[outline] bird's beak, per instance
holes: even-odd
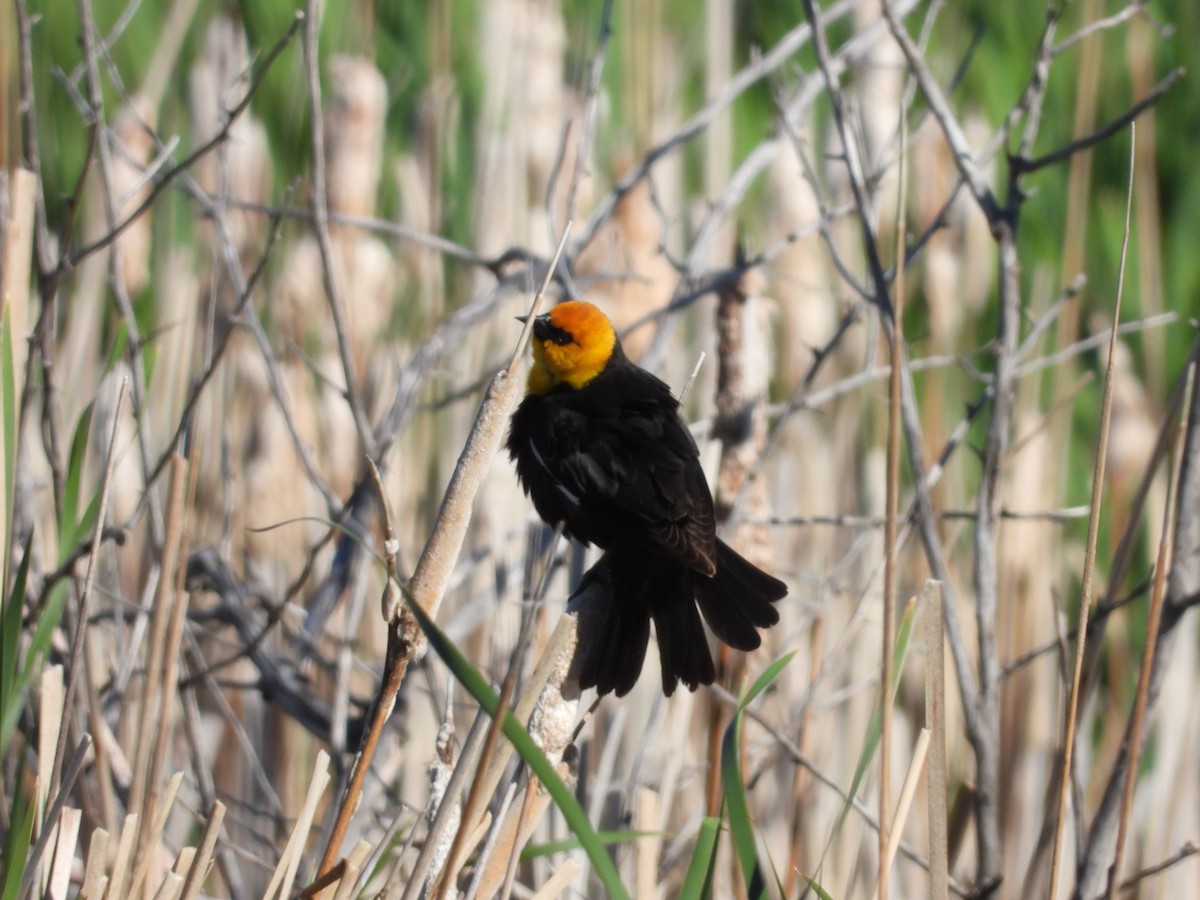
[[[526,315],[521,316],[516,316],[515,319],[519,322],[523,324],[527,322],[529,317]]]

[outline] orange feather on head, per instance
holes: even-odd
[[[532,345],[534,364],[530,372],[527,388],[529,393],[542,395],[564,383],[573,389],[581,388],[602,372],[612,358],[618,343],[615,331],[610,321],[597,307],[585,301],[568,301],[557,305],[548,313],[538,317],[535,321]]]

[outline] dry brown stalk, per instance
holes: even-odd
[[[181,900],[197,900],[212,863],[213,855],[224,818],[226,807],[219,801],[215,801],[211,808],[195,855],[182,889]]]
[[[150,813],[157,799],[158,773],[153,770],[160,727],[166,728],[161,714],[166,709],[164,696],[176,686],[165,683],[168,628],[175,597],[175,579],[184,531],[184,516],[183,499],[186,486],[186,465],[181,457],[177,457],[171,473],[166,538],[159,561],[157,587],[150,612],[149,640],[146,653],[146,676],[139,710],[137,735],[133,763],[135,775],[127,808],[139,815],[142,826],[136,846],[139,859],[146,853],[151,823]],[[161,732],[163,747],[165,753],[165,732]]]
[[[947,900],[949,875],[948,854],[947,757],[943,601],[940,583],[928,578],[924,586],[922,601],[924,619],[925,681],[925,707],[926,727],[931,731],[931,745],[928,764],[927,791],[930,870],[930,900]]]
[[[91,834],[79,896],[79,900],[97,900],[102,897],[107,879],[105,872],[108,864],[108,851],[110,840],[110,833],[104,829],[96,829]]]
[[[451,890],[457,890],[455,886],[468,829],[460,827],[455,834],[440,875],[440,880],[435,900],[445,900]],[[492,717],[483,745],[482,758],[489,759],[493,757],[496,745],[500,737],[502,723],[509,708],[516,682],[515,672],[510,672],[502,687],[497,707],[497,713]],[[462,822],[473,825],[486,808],[484,802],[488,796],[481,789],[486,769],[477,767],[463,807]],[[455,798],[448,796],[444,802],[455,803]]]
[[[328,768],[330,759],[324,750],[318,752],[313,773],[302,809],[295,822],[286,845],[279,859],[263,896],[267,900],[286,900],[291,896],[292,886],[315,814],[317,805],[330,779]]]
[[[1175,509],[1180,470],[1184,457],[1184,442],[1187,431],[1185,421],[1181,418],[1178,427],[1173,467],[1169,470],[1168,497],[1164,512],[1146,628],[1146,635],[1138,679],[1135,701],[1127,731],[1128,760],[1125,766],[1124,783],[1114,857],[1109,872],[1106,894],[1107,900],[1115,900],[1120,880],[1120,872],[1133,804],[1154,659],[1158,641],[1166,589],[1166,580],[1170,565],[1170,552],[1174,539]],[[1193,383],[1194,363],[1188,369],[1189,391]],[[1190,398],[1186,398],[1183,408],[1190,408]]]
[[[876,887],[879,900],[887,900],[891,859],[893,855],[890,816],[891,794],[891,759],[893,720],[891,689],[893,678],[893,634],[895,627],[896,565],[899,493],[900,435],[904,291],[905,285],[907,119],[905,108],[902,104],[899,113],[900,142],[895,256],[896,272],[892,295],[891,328],[884,331],[889,339],[889,399],[887,437],[884,579],[882,593],[882,617],[880,694],[881,716],[879,801],[880,826],[878,840],[880,865]]]
[[[1120,320],[1132,208],[1134,183],[1135,145],[1131,139],[1130,150],[1130,171],[1125,222],[1116,295],[1104,379],[1097,451],[1093,475],[1088,532],[1081,581],[1077,637],[1072,678],[1067,705],[1062,751],[1061,773],[1051,859],[1049,898],[1056,897],[1063,838],[1066,824],[1067,803],[1072,779],[1072,764],[1083,662],[1086,647],[1087,625],[1091,611],[1093,578],[1112,404],[1113,377],[1117,343],[1117,327]],[[1131,135],[1137,126],[1131,125]]]

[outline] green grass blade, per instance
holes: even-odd
[[[738,709],[739,713],[758,697],[769,685],[775,681],[786,666],[791,662],[795,655],[795,651],[791,651],[781,657],[770,665],[763,671],[740,701]]]
[[[63,510],[64,526],[73,525],[80,519],[80,500],[84,470],[84,462],[94,410],[94,401],[85,408],[76,424],[73,434],[63,486]],[[64,548],[60,546],[60,554],[69,552],[73,545]]]
[[[847,798],[834,826],[834,833],[840,830],[857,794],[867,770],[878,748],[882,732],[882,715],[880,706],[877,702],[868,730],[866,740],[863,745],[851,784],[847,792]],[[910,601],[907,605],[901,620],[893,650],[892,682],[889,688],[888,702],[893,704],[903,670],[911,637],[916,606],[915,601]]]
[[[20,643],[23,621],[24,597],[31,558],[32,530],[25,543],[24,553],[11,589],[5,597],[3,613],[0,619],[0,759],[5,756],[23,706],[23,692],[27,679],[18,673]],[[28,659],[35,659],[40,648],[30,647]]]
[[[527,846],[520,852],[520,859],[524,861],[572,851],[582,847],[581,843],[575,836],[565,839]],[[598,839],[607,846],[612,846],[639,840],[643,838],[664,836],[665,832],[653,831],[601,831],[597,832]]]
[[[0,869],[4,872],[2,885],[0,885],[0,900],[15,900],[18,896],[32,837],[34,820],[35,804],[26,799],[22,787],[23,779],[16,777],[10,812],[10,822],[12,826],[3,847],[3,859],[0,859]]]
[[[810,890],[812,890],[819,900],[832,900],[831,896],[820,884],[810,877],[801,873],[805,880]]]
[[[742,723],[745,708],[776,679],[793,657],[795,653],[789,653],[777,660],[763,672],[739,702],[722,741],[721,767],[725,794],[725,805],[729,820],[730,832],[746,883],[747,896],[753,899],[765,895],[766,887],[763,868],[758,855],[755,831],[751,820],[744,781],[742,776],[740,752]]]
[[[629,893],[624,886],[603,842],[591,824],[571,789],[564,783],[541,749],[509,710],[499,710],[499,695],[452,642],[406,593],[406,602],[430,643],[460,683],[490,716],[503,714],[501,729],[523,760],[546,788],[588,856],[595,871],[610,898],[629,898]]]
[[[679,900],[701,900],[711,894],[711,878],[715,861],[721,822],[720,818],[710,816],[703,820],[698,831],[696,843],[679,896]]]

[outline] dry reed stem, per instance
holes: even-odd
[[[1130,163],[1126,210],[1117,286],[1104,380],[1097,452],[1093,475],[1088,532],[1081,582],[1076,648],[1064,730],[1061,779],[1057,799],[1048,896],[1052,900],[1056,898],[1068,799],[1071,785],[1073,754],[1083,661],[1086,647],[1087,627],[1092,605],[1092,587],[1112,404],[1114,363],[1117,343],[1117,327],[1120,321],[1133,198],[1136,125],[1131,124]]]
[[[131,856],[134,850],[134,842],[137,836],[139,815],[130,813],[124,818],[116,849],[112,870],[105,896],[111,900],[119,900],[126,896],[126,881],[131,865]]]
[[[133,858],[136,862],[133,876],[129,884],[128,893],[132,896],[137,895],[149,879],[150,867],[158,863],[157,851],[164,834],[162,834],[184,776],[182,772],[177,772],[170,780],[161,794],[156,791],[147,801],[145,812],[141,816],[142,826]],[[144,824],[150,811],[155,815],[149,827]]]
[[[508,847],[503,883],[499,894],[500,900],[509,900],[515,883],[516,870],[521,850],[532,833],[535,823],[549,805],[550,798],[548,793],[539,791],[540,781],[531,773],[526,785],[523,801],[515,817],[515,827],[512,831],[513,841]]]
[[[182,890],[184,879],[177,874],[172,872],[167,875],[159,889],[154,895],[153,900],[176,900]]]
[[[322,749],[318,754],[305,800],[264,894],[264,900],[286,900],[291,896],[292,886],[319,801],[330,780],[328,768],[331,757]]]
[[[90,735],[85,734],[77,746],[67,766],[57,793],[44,820],[45,824],[25,862],[25,869],[16,894],[18,900],[30,896],[40,871],[40,861],[50,843],[51,838],[57,834],[56,825],[66,806],[66,801],[83,767],[93,743]]]
[[[507,815],[517,791],[516,781],[510,781],[498,805],[495,817],[489,818],[487,832],[480,848],[471,882],[465,895],[466,900],[475,900],[487,863],[492,857],[501,834],[502,826],[507,820]]]
[[[0,250],[0,313],[7,313],[13,359],[13,371],[3,373],[5,379],[12,378],[14,396],[21,397],[24,389],[25,358],[28,348],[26,332],[28,318],[30,274],[35,224],[38,177],[28,169],[16,168],[9,175],[6,186],[0,178],[0,190],[7,188],[7,209],[2,231],[3,245]],[[15,498],[5,496],[3,514],[0,518],[0,546],[6,550],[0,556],[0,574],[3,583],[7,585],[10,562],[8,525]],[[19,448],[20,420],[19,416],[14,425],[17,432],[0,441],[0,471],[5,471],[9,463],[5,458],[5,447]],[[5,327],[0,320],[0,331]]]
[[[793,791],[794,807],[789,826],[789,856],[785,886],[785,896],[795,896],[802,871],[807,867],[806,860],[802,857],[804,834],[804,816],[810,779],[804,766],[796,765],[793,780]],[[807,682],[811,693],[820,678],[825,619],[819,615],[813,620],[809,637],[809,655],[810,663]],[[807,758],[810,754],[813,712],[812,703],[805,703],[802,707],[797,733],[796,744],[798,752]]]
[[[371,843],[365,840],[360,840],[346,858],[345,870],[334,894],[331,900],[351,900],[355,895],[356,885],[373,850]]]
[[[925,711],[926,727],[931,731],[931,746],[927,770],[927,794],[930,874],[930,900],[946,900],[948,893],[947,753],[943,602],[941,584],[933,579],[927,579],[923,588],[922,602],[925,624],[924,632],[925,670]]]
[[[106,873],[110,835],[106,829],[98,828],[91,833],[78,900],[97,900],[104,894],[101,882],[107,880]]]
[[[422,848],[408,876],[407,886],[400,900],[409,900],[425,889],[429,870],[436,863],[440,868],[445,861],[448,848],[445,838],[445,831],[457,814],[458,819],[455,825],[459,834],[464,830],[462,812],[458,798],[463,782],[473,770],[478,774],[479,750],[486,737],[492,734],[493,728],[484,729],[483,724],[486,714],[480,709],[460,751],[453,770],[438,801],[437,794],[432,792],[429,804],[438,803],[438,807],[426,831]],[[450,837],[451,842],[457,839],[457,834]]]
[[[226,809],[225,805],[219,801],[214,801],[209,813],[200,841],[181,892],[181,900],[196,900],[199,896],[211,865],[214,851],[218,840]]]
[[[519,381],[514,375],[532,331],[532,324],[563,252],[571,228],[569,221],[537,293],[508,368],[495,376],[482,403],[448,485],[431,534],[406,587],[410,597],[434,620],[450,580],[471,518],[475,498],[507,428],[509,417],[516,403]],[[426,648],[425,638],[414,618],[406,614],[394,587],[385,587],[383,614],[388,628],[388,648],[382,685],[338,811],[318,872],[318,878],[333,865],[358,800],[377,745],[410,661],[422,659]],[[393,555],[389,582],[396,577]]]
[[[55,750],[61,730],[65,725],[63,671],[61,665],[50,665],[43,671],[40,678],[38,695],[37,776],[35,796],[34,833],[40,835],[43,829],[46,807],[53,780]],[[42,872],[41,887],[45,887],[46,870]]]
[[[182,878],[192,866],[196,853],[195,847],[186,846],[181,849],[171,870],[172,873],[178,875]],[[180,885],[180,894],[182,891],[182,882]]]
[[[911,804],[926,762],[931,733],[928,728],[921,728],[913,754],[890,825],[889,840],[880,864],[881,871],[890,872]]]
[[[82,812],[78,809],[68,807],[63,809],[62,814],[55,826],[58,832],[54,837],[55,850],[47,869],[46,888],[46,897],[66,897],[71,877],[81,820]]]
[[[633,816],[631,825],[633,830],[649,832],[647,836],[636,841],[634,849],[635,889],[635,896],[649,900],[655,897],[658,880],[658,863],[662,846],[662,837],[657,832],[660,820],[660,808],[659,795],[656,791],[646,787],[641,787],[636,790],[633,807]]]
[[[1186,421],[1181,415],[1178,427],[1173,465],[1168,469],[1168,487],[1146,627],[1145,645],[1140,666],[1134,705],[1127,731],[1128,760],[1125,766],[1124,783],[1113,862],[1110,868],[1106,893],[1107,900],[1113,900],[1116,896],[1137,780],[1144,722],[1148,706],[1150,683],[1158,640],[1166,589],[1166,579],[1170,564],[1171,547],[1174,540],[1175,512],[1180,470],[1183,463],[1187,430]],[[1196,363],[1188,366],[1188,391],[1192,389],[1193,379]],[[1184,409],[1190,408],[1190,398],[1185,395]]]
[[[569,223],[547,270],[544,281],[535,298],[509,367],[495,377],[482,404],[445,493],[434,529],[417,563],[408,585],[412,598],[430,617],[435,619],[464,540],[478,490],[503,437],[521,385],[515,374],[532,329],[532,323],[555,271],[569,232]],[[413,619],[406,624],[404,638],[413,660],[421,660],[425,651],[424,637]]]
[[[537,892],[532,895],[531,900],[551,900],[558,897],[568,890],[571,882],[582,870],[582,865],[573,859],[568,859],[562,864]],[[638,893],[639,898],[653,897],[653,894]]]
[[[156,728],[151,752],[147,786],[152,792],[163,770],[175,716],[175,703],[179,689],[178,680],[180,650],[189,597],[183,586],[186,573],[187,541],[189,511],[194,508],[194,501],[185,507],[189,468],[187,460],[178,454],[173,457],[168,491],[170,504],[167,510],[167,535],[170,540],[175,528],[174,569],[163,569],[160,575],[159,587],[166,583],[168,587],[162,598],[167,611],[161,669],[161,690],[157,712]],[[164,551],[164,563],[168,555]]]
[[[463,855],[467,829],[464,825],[469,825],[473,830],[477,818],[487,807],[480,805],[491,795],[482,792],[485,770],[481,767],[475,767],[475,771],[462,812],[460,823],[449,849],[440,877],[440,883],[435,896],[436,900],[444,900],[455,883]],[[509,707],[516,682],[515,672],[510,672],[503,685],[498,702],[496,714],[492,717],[485,737],[481,756],[484,760],[492,758],[501,733],[501,727]],[[457,799],[448,793],[443,803],[455,804]]]
[[[159,561],[158,580],[150,612],[150,632],[146,655],[144,686],[139,707],[137,738],[133,761],[134,778],[127,808],[139,814],[142,827],[137,843],[137,854],[144,854],[149,836],[150,811],[155,801],[159,774],[155,767],[160,729],[164,729],[165,694],[176,686],[165,682],[168,629],[175,593],[175,573],[178,568],[183,537],[185,512],[183,504],[186,481],[186,465],[178,455],[172,465],[167,508],[166,534]],[[165,730],[161,735],[165,754]]]
[[[1167,577],[1167,593],[1150,684],[1149,705],[1155,704],[1160,691],[1166,668],[1170,661],[1177,631],[1200,596],[1200,451],[1200,392],[1196,385],[1196,373],[1193,369],[1191,387],[1191,407],[1187,411],[1187,432],[1183,464],[1180,471],[1176,506],[1175,545],[1172,551],[1172,565]],[[1088,835],[1088,843],[1079,868],[1079,894],[1098,895],[1105,888],[1110,857],[1115,845],[1114,819],[1117,814],[1128,749],[1128,742],[1123,742]],[[1191,355],[1193,362],[1200,358],[1200,343],[1193,343]]]
[[[881,680],[880,691],[881,717],[879,800],[880,820],[878,847],[880,863],[877,881],[878,900],[887,900],[891,859],[894,853],[890,832],[892,719],[891,686],[893,678],[893,634],[895,627],[896,564],[899,490],[900,432],[904,292],[905,286],[905,232],[907,129],[906,107],[902,103],[899,118],[900,139],[895,259],[896,271],[892,297],[890,340],[889,400],[887,434],[884,585],[882,592]]]
[[[573,662],[577,656],[581,633],[579,627],[580,612],[569,610],[561,616],[533,673],[526,683],[513,712],[517,721],[527,725],[530,734],[549,756],[565,750],[566,740],[560,735],[551,736],[538,726],[547,726],[556,720],[556,716],[540,716],[535,714],[556,698],[561,702],[571,696],[577,697],[579,688],[566,685]],[[500,744],[488,760],[480,788],[483,796],[493,796],[515,751],[509,742]],[[603,602],[602,591],[593,582],[572,598],[571,606],[593,609],[596,603]],[[503,850],[503,835],[488,858]],[[472,823],[465,823],[460,827],[469,827]]]

